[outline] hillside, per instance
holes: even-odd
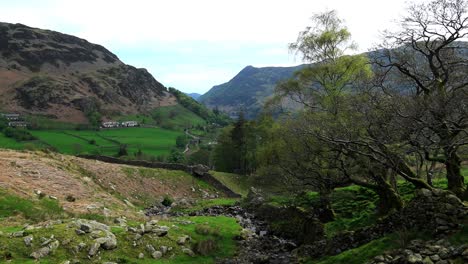
[[[259,68],[248,66],[242,70],[232,79],[229,82],[212,87],[208,92],[199,97],[198,101],[213,109],[216,108],[233,116],[241,109],[246,113],[246,117],[253,118],[261,111],[264,101],[273,94],[276,83],[292,77],[294,72],[300,69],[303,65],[292,67],[265,67]]]
[[[63,121],[78,123],[86,123],[88,115],[94,112],[100,112],[105,119],[117,114],[134,114],[148,111],[158,107],[177,104],[175,97],[168,93],[165,87],[155,79],[144,69],[138,69],[132,66],[124,64],[118,57],[100,45],[93,44],[83,39],[53,31],[34,28],[19,24],[0,23],[0,110],[7,112],[15,112],[25,114],[37,114],[44,115]]]

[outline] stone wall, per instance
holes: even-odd
[[[240,198],[241,196],[230,189],[219,181],[212,175],[208,171],[208,167],[201,165],[188,166],[183,164],[174,163],[154,162],[138,160],[126,160],[113,157],[97,155],[80,155],[77,157],[88,159],[97,160],[109,163],[129,165],[142,167],[153,168],[158,168],[172,170],[177,170],[184,171],[191,174],[196,177],[208,183],[220,191],[224,193],[227,197],[236,198]]]

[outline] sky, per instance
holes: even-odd
[[[246,66],[251,65],[256,67],[273,66],[290,66],[302,63],[301,59],[288,51],[288,44],[295,41],[299,32],[311,25],[310,17],[316,13],[334,9],[345,22],[359,48],[359,52],[367,51],[380,41],[380,33],[385,29],[392,29],[399,17],[404,14],[407,0],[277,0],[238,0],[234,1],[218,0],[82,0],[0,0],[0,22],[21,23],[29,26],[53,30],[83,38],[93,43],[102,45],[114,53],[125,63],[140,68],[146,68],[159,81],[167,87],[174,87],[185,92],[205,93],[213,86],[227,82]]]

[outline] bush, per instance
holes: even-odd
[[[164,200],[160,203],[163,205],[167,207],[171,206],[173,202],[173,199],[170,197],[166,195],[163,199]]]
[[[3,130],[5,136],[12,138],[13,138],[17,141],[28,141],[34,140],[38,139],[36,138],[26,130],[24,129],[19,129],[8,127]]]
[[[70,194],[66,196],[66,201],[71,202],[75,202],[76,200],[76,198],[72,195]]]
[[[128,156],[127,145],[123,144],[119,146],[119,150],[117,154],[118,157],[124,156]]]
[[[204,256],[208,255],[217,249],[218,249],[218,244],[216,240],[212,239],[208,239],[200,241],[199,241],[195,243],[194,248],[197,253]]]

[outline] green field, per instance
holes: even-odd
[[[33,130],[29,132],[47,145],[54,147],[57,151],[67,154],[82,154],[86,153],[91,154],[115,155],[118,151],[119,145],[124,144],[128,146],[127,150],[130,155],[136,152],[140,149],[144,154],[156,156],[169,154],[171,149],[175,146],[177,136],[182,135],[182,132],[172,131],[159,128],[122,128],[118,129],[110,129],[98,131],[57,130]],[[3,148],[4,146],[2,138],[0,138],[0,143]]]

